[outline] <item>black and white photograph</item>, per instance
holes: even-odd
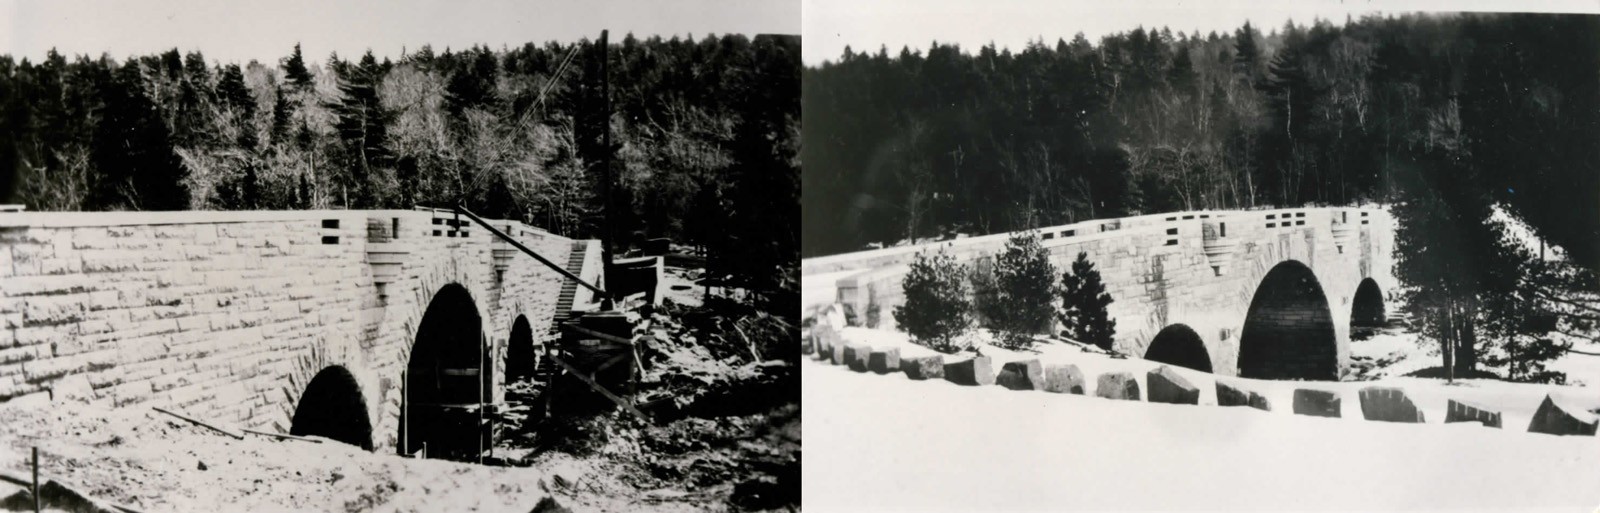
[[[1589,3],[1296,2],[808,1],[804,3],[802,285],[806,350],[801,388],[807,423],[803,504],[819,511],[1505,511],[1591,511],[1600,506],[1600,280],[1600,6]]]
[[[801,13],[797,1],[261,1],[217,3],[194,0],[0,2],[0,510],[95,512],[361,511],[798,511],[800,507],[800,137]]]

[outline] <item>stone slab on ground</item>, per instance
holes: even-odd
[[[1293,397],[1293,414],[1337,418],[1341,417],[1341,399],[1337,393],[1331,391],[1310,389],[1295,389]]]
[[[1502,412],[1490,410],[1478,404],[1452,399],[1448,401],[1445,423],[1466,422],[1479,422],[1486,427],[1502,428]]]
[[[944,368],[944,378],[948,381],[961,385],[971,386],[990,385],[995,384],[995,373],[993,372],[991,359],[986,356],[978,356],[973,358],[952,363],[945,363]]]
[[[1409,423],[1425,423],[1424,415],[1409,398],[1401,388],[1373,386],[1362,388],[1358,394],[1363,415],[1366,420]]]
[[[845,349],[849,344],[835,344],[831,346],[830,352],[830,360],[833,365],[846,365],[848,362]]]
[[[878,374],[887,374],[900,371],[900,357],[898,348],[888,348],[886,349],[874,350],[870,353],[868,363],[869,370]]]
[[[1199,398],[1199,389],[1168,366],[1164,365],[1147,373],[1148,402],[1197,405]]]
[[[861,372],[866,372],[869,368],[869,358],[872,351],[871,347],[865,345],[852,343],[845,346],[844,355],[845,362],[852,371]]]
[[[1133,374],[1128,372],[1113,372],[1100,375],[1097,382],[1096,396],[1116,400],[1128,400],[1137,401],[1141,400],[1140,388]]]
[[[944,375],[944,358],[941,354],[932,356],[910,357],[901,359],[901,369],[909,379],[916,380],[943,379]]]
[[[1045,368],[1044,373],[1045,384],[1044,388],[1045,392],[1064,393],[1085,395],[1085,378],[1078,366],[1071,364],[1064,365],[1050,365]]]
[[[1571,435],[1594,436],[1597,430],[1597,422],[1596,415],[1571,406],[1562,404],[1548,394],[1532,418],[1528,431],[1534,433],[1543,433],[1557,435]]]
[[[1012,390],[1039,390],[1044,388],[1043,368],[1039,360],[1035,359],[1008,362],[1003,365],[1002,369],[996,379],[996,384]]]

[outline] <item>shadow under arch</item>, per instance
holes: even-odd
[[[480,411],[490,394],[492,375],[489,371],[492,355],[484,339],[482,318],[469,291],[459,284],[452,283],[442,287],[432,298],[417,328],[417,334],[408,360],[404,383],[398,450],[402,454],[412,454],[424,448],[426,457],[465,460],[476,459],[483,448],[484,436]]]
[[[356,379],[345,367],[335,365],[324,368],[315,375],[300,397],[291,424],[290,434],[298,436],[320,436],[369,450],[373,448],[371,422]]]
[[[1211,373],[1213,369],[1209,354],[1199,334],[1185,324],[1172,324],[1161,330],[1152,340],[1144,355],[1144,359]]]
[[[538,353],[534,342],[532,326],[524,315],[518,315],[513,324],[508,340],[506,368],[506,378],[511,379],[524,378],[533,374],[538,362]]]
[[[1251,302],[1239,343],[1239,373],[1241,377],[1267,379],[1338,380],[1337,336],[1325,292],[1312,270],[1301,262],[1290,260],[1279,263],[1269,271],[1258,286]]]

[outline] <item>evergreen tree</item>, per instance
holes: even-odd
[[[1099,273],[1087,259],[1087,253],[1080,252],[1069,271],[1062,275],[1060,294],[1062,301],[1060,320],[1073,339],[1109,350],[1114,343],[1116,320],[1110,319],[1107,308],[1114,300],[1105,290]]]
[[[1001,346],[1011,349],[1028,349],[1034,344],[1033,335],[1048,332],[1054,312],[1053,268],[1048,261],[1049,252],[1042,247],[1035,232],[1018,232],[1009,239],[1003,251],[995,256],[994,273],[994,298],[988,311],[983,313],[1000,332],[998,341]]]
[[[943,353],[953,353],[961,348],[956,339],[972,327],[971,311],[966,284],[967,266],[955,262],[954,258],[941,251],[933,254],[919,253],[911,264],[902,284],[905,300],[904,305],[894,307],[894,317],[899,327],[912,337],[913,342]]]
[[[286,78],[295,88],[303,91],[313,88],[313,78],[310,74],[304,62],[300,44],[296,43],[292,54],[283,60],[282,65]]]
[[[185,173],[173,149],[167,128],[160,118],[156,106],[145,93],[143,73],[139,63],[131,60],[121,67],[102,91],[101,101],[105,106],[95,132],[93,162],[98,175],[93,187],[91,202],[104,208],[118,208],[152,210],[177,210],[189,207],[188,193],[183,181]]]

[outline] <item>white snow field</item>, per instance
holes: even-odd
[[[1073,363],[1085,373],[1087,396],[1011,390],[996,386],[963,387],[942,380],[912,381],[902,373],[859,373],[808,358],[803,365],[803,402],[806,406],[803,503],[809,511],[1213,510],[1305,511],[1438,510],[1499,510],[1600,511],[1600,438],[1526,433],[1531,415],[1548,392],[1568,405],[1588,410],[1600,406],[1600,390],[1580,387],[1560,387],[1471,380],[1450,387],[1435,379],[1395,378],[1363,382],[1295,382],[1246,380],[1175,369],[1201,390],[1200,406],[1110,400],[1093,397],[1096,378],[1105,371],[1133,371],[1142,391],[1148,391],[1144,373],[1160,364],[1139,359],[1114,359],[1064,343],[1043,344],[1038,354],[1023,354],[986,347],[997,372],[1006,361],[1038,357],[1044,363]],[[1400,386],[1425,414],[1427,424],[1400,424],[1362,420],[1357,390],[1370,385]],[[1340,392],[1343,419],[1292,415],[1291,398],[1296,386]],[[1443,424],[1447,399],[1468,400],[1502,412],[1504,429],[1487,428],[1475,423]],[[935,353],[909,343],[901,333],[848,327],[840,332],[844,341],[901,349],[902,356]],[[1214,381],[1223,380],[1269,397],[1274,411],[1216,406]]]

